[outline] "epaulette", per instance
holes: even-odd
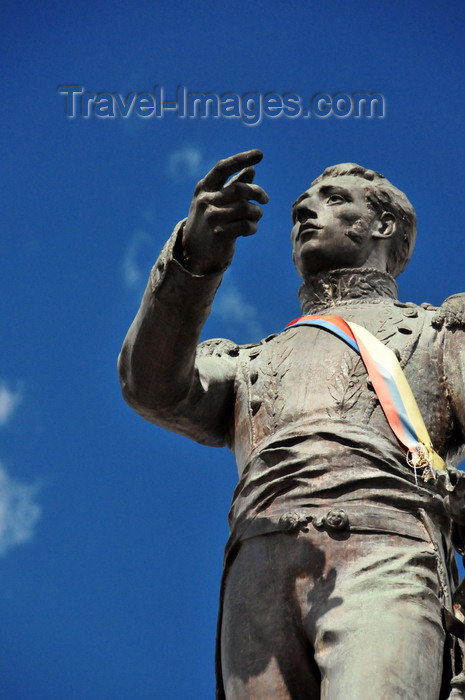
[[[443,327],[450,329],[465,327],[465,293],[459,293],[448,297],[436,311],[433,317],[432,322],[433,327],[439,329]]]
[[[251,357],[258,355],[263,345],[267,343],[274,338],[278,334],[271,334],[262,340],[254,343],[239,345],[227,339],[219,338],[210,339],[202,342],[198,345],[197,353],[203,357],[214,356],[220,357],[226,355],[233,357],[238,356],[240,351],[247,351]]]
[[[197,354],[204,357],[212,356],[220,357],[226,355],[233,357],[238,356],[240,348],[240,346],[229,340],[221,338],[215,338],[204,341],[198,345]]]

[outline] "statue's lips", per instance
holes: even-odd
[[[297,237],[297,241],[301,243],[305,243],[316,235],[322,228],[322,226],[312,225],[307,225],[300,228]]]

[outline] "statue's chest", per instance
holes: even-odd
[[[327,330],[308,326],[299,326],[283,332],[262,345],[259,352],[250,356],[248,368],[249,383],[249,394],[254,420],[267,424],[270,429],[279,429],[283,422],[297,420],[301,417],[352,419],[358,421],[367,418],[376,400],[365,366],[357,352],[339,338]],[[394,351],[402,365],[406,366],[418,341],[422,323],[417,307],[378,304],[343,307],[328,312],[363,326]]]

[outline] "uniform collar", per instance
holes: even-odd
[[[365,303],[397,299],[398,287],[393,277],[388,273],[372,268],[342,268],[315,275],[299,288],[299,297],[304,315],[321,309],[343,304]]]

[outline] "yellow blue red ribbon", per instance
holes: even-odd
[[[435,470],[446,470],[446,464],[435,451],[413,393],[394,352],[363,327],[351,322],[347,322],[337,315],[311,315],[298,318],[288,324],[284,330],[301,325],[314,326],[324,329],[338,336],[360,355],[389,424],[397,438],[406,451],[408,464],[413,468],[425,468],[423,475],[425,479],[435,477]]]

